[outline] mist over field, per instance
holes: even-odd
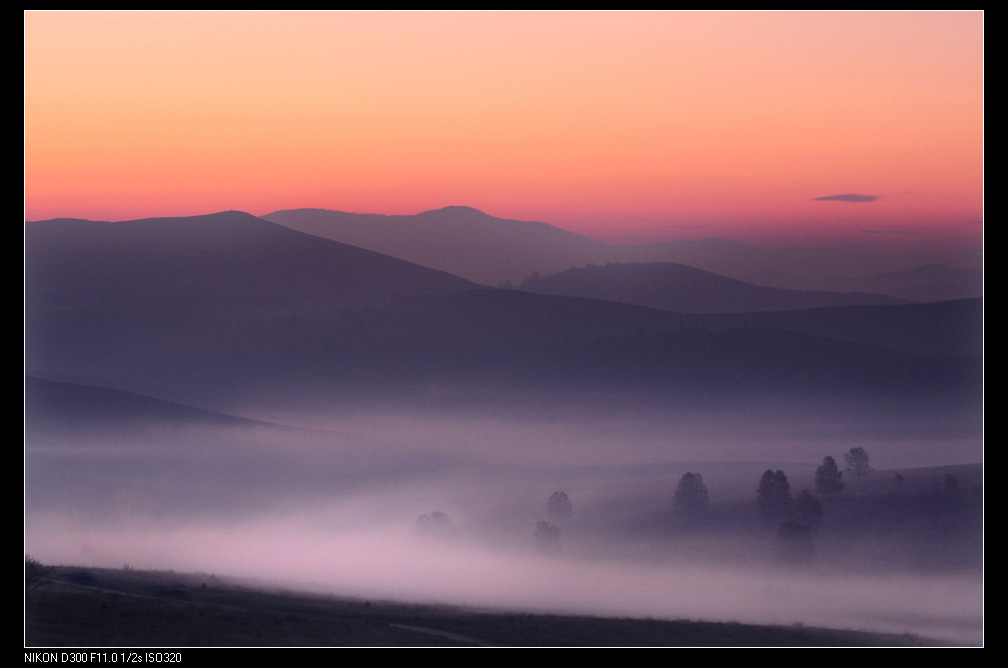
[[[121,414],[116,427],[84,425],[79,416],[49,420],[27,433],[25,541],[33,556],[50,563],[164,569],[233,575],[307,592],[513,610],[817,626],[914,634],[969,645],[982,641],[982,540],[979,499],[970,496],[981,481],[981,442],[968,428],[924,439],[901,430],[898,421],[853,427],[840,415],[797,420],[793,413],[772,417],[765,404],[746,412],[686,416],[624,412],[592,417],[556,411],[549,415],[474,416],[466,412],[387,410],[345,416],[299,414],[301,428],[226,418],[210,412],[196,417],[177,404],[138,405],[137,395],[115,394]],[[813,474],[822,456],[864,446],[877,469],[899,469],[906,478],[904,497],[935,497],[895,518],[882,517],[895,498],[891,471],[880,470],[849,490],[882,498],[878,520],[864,520],[865,508],[826,498],[813,559],[796,566],[778,561],[775,521],[762,520],[756,508],[756,487],[765,468],[786,470],[793,492],[814,487]],[[672,511],[675,485],[686,471],[700,471],[711,496],[705,520],[694,525]],[[946,471],[957,473],[963,494],[954,507],[944,507],[938,495]],[[558,489],[569,495],[574,513],[563,519],[549,518],[547,498]],[[548,519],[561,529],[557,545],[545,546],[536,535],[538,522]],[[449,518],[445,532],[424,532],[419,516],[440,512]],[[44,384],[32,396],[53,396],[62,385]]]

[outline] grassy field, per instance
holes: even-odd
[[[907,646],[935,645],[934,641],[910,635],[886,635],[795,626],[783,627],[723,623],[487,612],[437,606],[422,606],[318,596],[265,589],[209,575],[86,568],[58,567],[49,575],[51,580],[25,597],[25,647],[90,647],[403,646]]]

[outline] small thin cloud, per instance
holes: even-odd
[[[858,194],[838,194],[840,195],[825,196],[813,198],[813,201],[832,201],[855,202],[872,202],[881,198],[879,196]]]

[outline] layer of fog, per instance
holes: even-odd
[[[752,504],[760,474],[768,467],[786,470],[794,491],[811,486],[815,466],[827,453],[840,460],[850,446],[866,447],[876,466],[905,469],[909,487],[916,483],[911,467],[939,462],[962,463],[983,446],[967,436],[915,440],[906,435],[850,429],[845,438],[796,425],[792,442],[729,420],[705,433],[701,424],[679,425],[601,420],[592,423],[503,421],[489,418],[459,420],[423,415],[393,417],[387,414],[316,422],[326,430],[165,428],[41,437],[29,430],[25,458],[25,550],[48,563],[166,569],[249,577],[318,593],[528,610],[809,625],[917,634],[966,644],[982,641],[983,572],[970,560],[921,566],[895,557],[899,537],[870,538],[852,547],[819,540],[817,561],[794,571],[774,562],[774,527],[707,529],[675,528],[670,506],[677,479],[688,470],[703,473],[712,506]],[[561,523],[560,551],[543,553],[535,538],[536,522],[547,518],[546,497],[561,488],[571,496],[575,515]],[[451,538],[435,542],[416,535],[418,516],[438,510],[451,518]]]
[[[223,525],[204,524],[165,526],[140,521],[112,526],[77,524],[64,517],[40,516],[29,525],[28,535],[38,554],[49,561],[109,567],[134,566],[250,577],[302,591],[382,599],[529,611],[816,626],[896,633],[913,633],[940,640],[973,644],[982,641],[982,582],[977,574],[821,574],[734,565],[705,566],[694,562],[581,559],[567,556],[543,557],[528,549],[493,549],[455,541],[448,545],[430,545],[409,536],[408,524],[374,527],[372,518],[356,516],[338,530],[333,527],[340,510],[325,508],[313,515],[275,516]]]

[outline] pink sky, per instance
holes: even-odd
[[[500,217],[541,220],[581,233],[608,239],[696,237],[697,229],[734,237],[782,234],[793,228],[828,231],[831,238],[866,229],[977,235],[983,215],[983,12],[169,12],[26,12],[25,17],[25,218],[77,217],[110,220],[198,214],[234,208],[259,215],[283,208],[312,207],[405,215],[453,204],[469,205]],[[871,202],[817,201],[813,198],[843,194],[874,195]]]

